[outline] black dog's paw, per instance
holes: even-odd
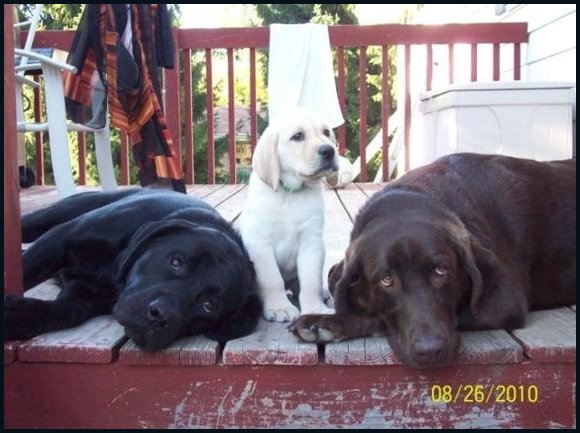
[[[336,315],[320,314],[307,314],[300,317],[293,322],[288,326],[288,330],[294,333],[295,335],[308,342],[320,343],[335,342],[345,339],[343,328],[344,323]]]
[[[4,330],[3,332],[5,341],[28,339],[40,334],[44,332],[42,320],[42,314],[46,308],[46,302],[34,299],[20,297],[15,295],[7,295],[4,299]]]

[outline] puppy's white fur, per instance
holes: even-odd
[[[298,298],[302,314],[334,312],[324,304],[322,271],[325,255],[323,238],[324,220],[324,204],[320,180],[338,170],[338,154],[336,150],[336,141],[332,131],[314,112],[304,108],[296,108],[289,111],[264,131],[255,149],[253,160],[253,172],[250,178],[247,201],[237,225],[256,270],[259,289],[264,306],[264,316],[267,320],[280,322],[294,320],[301,312],[287,299],[284,283],[297,277],[300,289]]]

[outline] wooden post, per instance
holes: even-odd
[[[22,279],[20,209],[19,198],[19,180],[17,156],[16,119],[16,107],[14,97],[5,97],[4,102],[4,293],[23,294]],[[13,96],[15,91],[14,54],[14,4],[4,4],[4,84],[5,94]]]

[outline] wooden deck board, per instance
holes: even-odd
[[[348,245],[350,238],[350,234],[352,227],[352,223],[341,202],[335,190],[325,188],[324,192],[325,208],[325,220],[324,239],[326,252],[325,257],[325,262],[323,270],[323,278],[324,286],[327,287],[327,279],[330,268],[344,257],[344,253]]]
[[[223,365],[314,365],[318,363],[318,350],[315,344],[303,342],[298,339],[287,330],[287,323],[277,323],[261,320],[258,324],[257,328],[251,335],[227,342],[223,352]]]
[[[526,355],[533,360],[539,362],[575,362],[576,358],[576,314],[568,308],[560,308],[551,310],[535,311],[528,314],[524,328],[512,331],[512,334],[522,343]]]
[[[222,217],[231,223],[235,221],[240,214],[242,210],[245,200],[247,196],[247,187],[239,190],[235,193],[229,196],[227,200],[219,204],[216,208]]]
[[[354,222],[355,218],[363,204],[365,203],[368,197],[363,193],[361,189],[352,184],[350,184],[342,189],[337,189],[336,191],[342,204],[346,211],[352,222]]]
[[[145,352],[138,348],[132,341],[128,341],[121,349],[119,355],[119,360],[121,364],[128,365],[154,365],[189,366],[214,365],[217,363],[220,345],[216,342],[209,339],[203,336],[196,336],[180,339],[167,348],[161,351],[150,353]]]
[[[368,183],[356,183],[355,185],[366,195],[369,197],[375,193],[383,188],[384,184]]]
[[[64,362],[87,363],[109,363],[115,358],[119,347],[126,339],[122,326],[110,315],[94,317],[86,322],[76,327],[40,335],[20,345],[18,349],[18,360],[29,362]]]

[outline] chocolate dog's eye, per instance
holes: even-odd
[[[304,140],[304,133],[300,132],[296,132],[291,138],[291,140],[297,141],[301,141]]]
[[[324,135],[328,137],[330,136],[330,130],[328,129],[324,129],[323,132]]]
[[[202,307],[205,312],[210,313],[214,308],[214,303],[211,301],[207,300],[202,302]]]
[[[434,269],[435,276],[442,277],[446,276],[447,272],[447,271],[444,267],[440,266],[436,266]]]
[[[170,263],[169,263],[172,269],[176,270],[180,269],[183,264],[183,259],[180,257],[176,256],[172,256],[170,259]]]
[[[389,272],[381,279],[380,284],[383,288],[391,288],[393,285],[394,280],[390,272]]]

